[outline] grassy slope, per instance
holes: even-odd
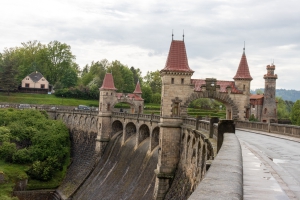
[[[14,103],[21,104],[30,104],[51,105],[58,105],[73,106],[84,105],[98,107],[98,100],[87,100],[77,99],[65,98],[57,97],[53,94],[39,94],[19,93],[11,93],[9,97],[6,93],[0,93],[0,102]]]

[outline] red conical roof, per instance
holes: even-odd
[[[245,80],[245,79],[248,80],[252,80],[252,77],[251,77],[247,61],[247,59],[244,51],[238,68],[238,69],[236,74],[233,79],[236,80],[242,79]]]
[[[189,68],[187,56],[186,52],[185,45],[184,41],[172,40],[172,41],[169,52],[167,61],[165,67],[162,71],[171,71],[190,72],[195,72]]]
[[[113,77],[111,73],[106,73],[105,77],[104,78],[103,83],[100,89],[113,90],[117,90],[114,85],[114,82]]]
[[[142,91],[141,90],[139,80],[136,85],[136,87],[133,93],[134,94],[142,94]]]

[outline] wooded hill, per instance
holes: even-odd
[[[281,97],[283,100],[295,102],[300,99],[300,91],[294,90],[278,89],[276,89],[276,95],[277,97]],[[262,94],[264,91],[264,89],[263,88],[259,88],[261,89],[251,90],[252,95],[253,94],[256,94],[261,92]]]

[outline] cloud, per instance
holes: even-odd
[[[281,88],[300,90],[300,86],[297,80],[297,74],[300,74],[299,68],[300,58],[300,18],[300,2],[293,0],[282,1],[276,0],[261,1],[257,0],[223,0],[201,1],[190,0],[184,1],[165,1],[113,0],[105,2],[101,1],[84,0],[61,1],[57,0],[47,1],[30,0],[26,1],[16,0],[1,2],[0,12],[2,12],[0,48],[19,46],[23,41],[36,40],[46,43],[55,40],[71,45],[73,52],[76,56],[76,61],[81,67],[94,61],[104,59],[117,60],[126,65],[140,68],[144,74],[149,70],[153,71],[162,69],[165,64],[170,46],[172,30],[174,34],[174,39],[181,41],[184,28],[186,48],[190,66],[194,71],[195,78],[215,77],[219,79],[231,80],[237,69],[242,53],[243,45],[246,40],[246,53],[251,74],[253,78],[251,85],[253,89],[264,86],[263,74],[267,73],[264,67],[275,60],[276,71],[278,75],[277,86]]]

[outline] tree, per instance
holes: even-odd
[[[143,92],[142,94],[142,98],[143,98],[145,103],[150,103],[152,99],[152,91],[150,87],[148,86],[142,86],[142,88],[141,88]]]
[[[146,86],[147,84],[151,89],[153,94],[154,93],[161,93],[161,86],[162,84],[159,70],[158,70],[154,72],[149,72],[149,70],[144,78]]]
[[[62,88],[67,88],[76,86],[78,78],[77,74],[78,74],[75,68],[69,67],[63,75],[62,74],[61,80]]]
[[[300,100],[297,100],[294,104],[292,109],[291,116],[291,120],[294,125],[296,125],[300,126]]]
[[[288,119],[289,117],[289,113],[287,109],[286,102],[280,97],[276,97],[277,105],[277,115],[278,119]]]
[[[18,84],[19,86],[17,79],[16,79],[18,72],[16,69],[16,64],[15,66],[16,61],[15,59],[9,50],[5,50],[4,54],[1,54],[0,67],[0,87],[5,91],[7,91],[7,94],[10,95],[10,91],[12,91],[18,88]]]
[[[57,41],[51,41],[47,46],[47,62],[45,71],[45,75],[44,75],[49,82],[49,83],[54,84],[58,81],[61,81],[63,77],[63,73],[64,75],[70,68],[72,65],[74,59],[75,61],[75,56],[72,54],[70,46],[64,43],[61,43]]]

